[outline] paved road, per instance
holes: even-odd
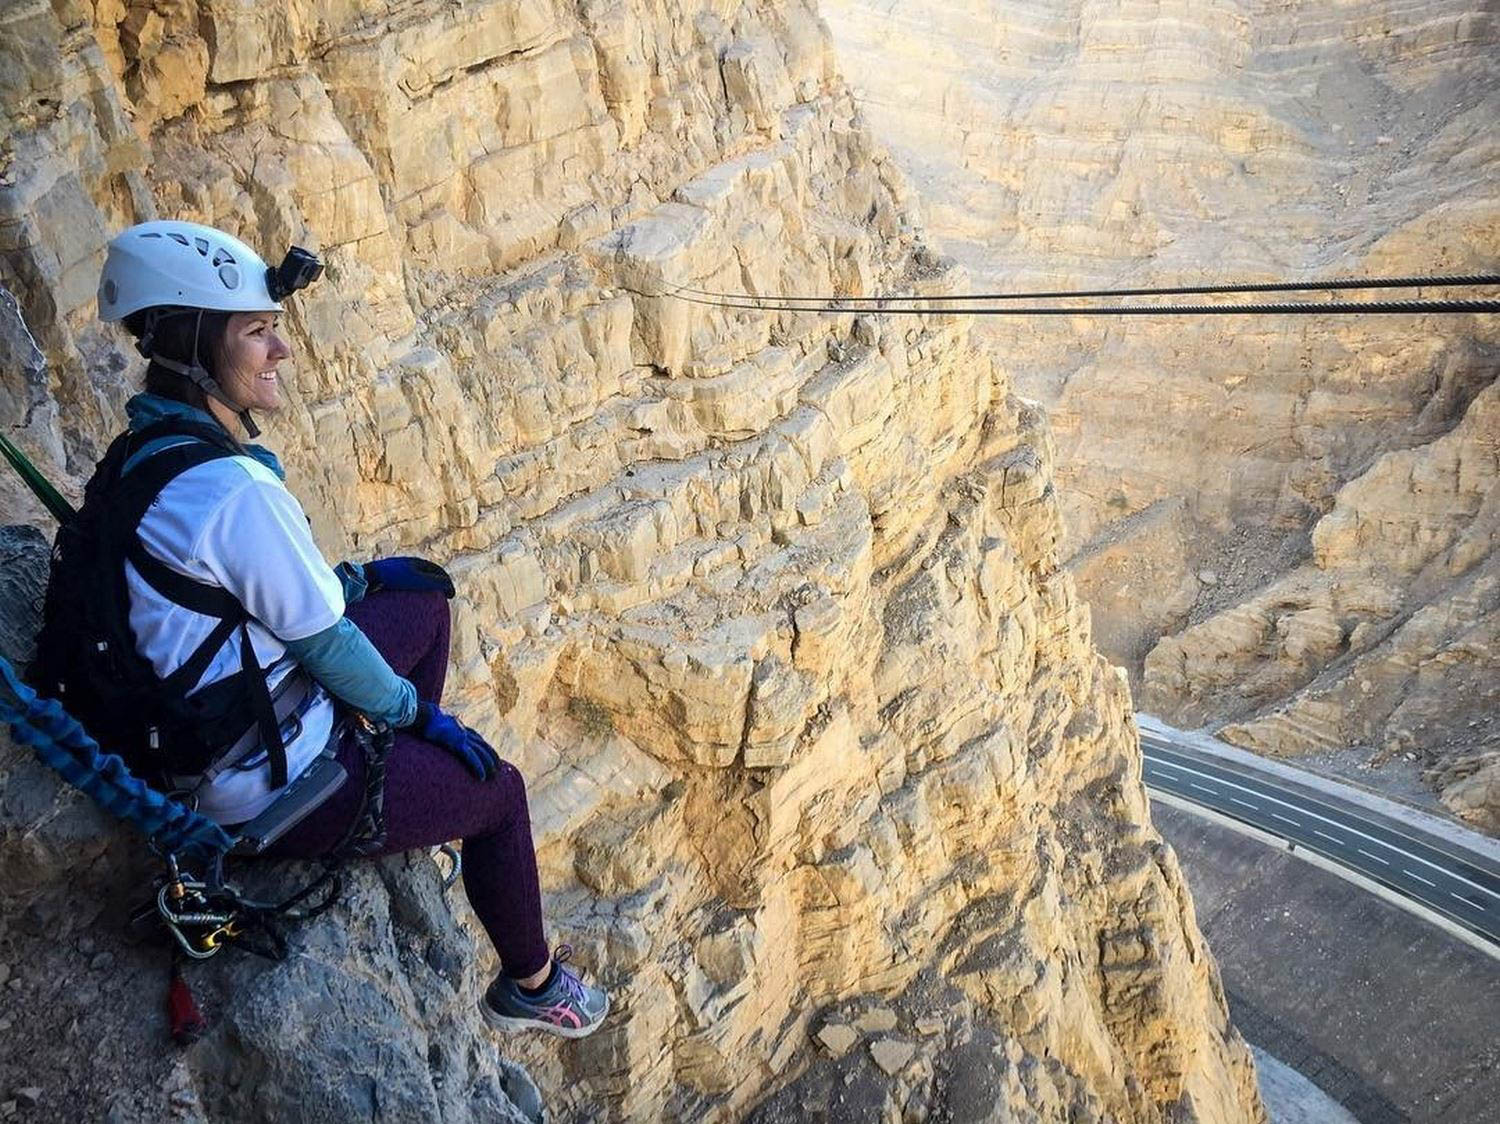
[[[1287,851],[1284,842],[1251,838],[1223,817],[1167,804],[1153,798],[1152,821],[1177,853],[1194,899],[1199,925],[1219,966],[1232,1020],[1246,1040],[1293,1067],[1365,1124],[1500,1124],[1500,1034],[1496,1034],[1496,1012],[1500,1012],[1500,961],[1457,935],[1457,928],[1442,929],[1396,902]]]
[[[1368,806],[1372,800],[1344,800],[1325,785],[1305,786],[1240,759],[1229,760],[1193,747],[1186,738],[1142,728],[1147,789],[1202,806],[1286,841],[1293,852],[1311,852],[1381,885],[1439,915],[1491,946],[1492,955],[1500,955],[1500,863],[1400,818],[1388,816]]]

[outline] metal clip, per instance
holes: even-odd
[[[241,935],[244,931],[238,920],[234,919],[205,934],[199,941],[200,947],[209,955],[219,951],[227,941],[232,940]]]
[[[205,883],[183,876],[174,855],[168,854],[167,861],[170,876],[158,892],[156,903],[158,913],[163,923],[185,954],[194,959],[203,960],[213,956],[242,931],[237,910],[214,909]]]

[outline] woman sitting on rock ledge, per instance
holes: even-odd
[[[156,455],[206,437],[222,449],[168,478],[138,524],[139,551],[125,567],[130,627],[137,649],[163,681],[192,663],[190,674],[176,676],[187,698],[212,698],[212,687],[242,673],[248,649],[277,706],[246,757],[198,775],[163,767],[168,783],[189,794],[202,814],[229,827],[258,816],[322,754],[335,754],[348,777],[268,852],[283,857],[314,858],[332,853],[363,812],[366,760],[351,730],[357,714],[394,729],[385,783],[383,855],[463,839],[463,876],[468,898],[494,945],[503,968],[480,1002],[484,1018],[501,1031],[535,1028],[573,1038],[597,1029],[609,1000],[552,957],[544,940],[539,887],[524,781],[481,736],[439,707],[449,656],[451,579],[441,567],[418,558],[394,558],[330,568],[313,542],[302,507],[284,486],[281,465],[266,448],[224,439],[239,424],[256,437],[251,411],[276,412],[283,406],[278,367],[291,353],[278,330],[279,299],[316,278],[322,266],[302,250],[274,271],[242,242],[216,229],[185,222],[159,221],[133,226],[110,242],[99,291],[100,317],[125,323],[148,362],[144,391],[127,402],[130,433],[142,435],[123,463],[122,480]],[[215,630],[217,622],[166,594],[182,587],[233,598],[247,615],[243,645]]]

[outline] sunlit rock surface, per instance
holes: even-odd
[[[290,409],[267,426],[330,558],[399,550],[440,558],[459,583],[451,703],[526,773],[551,924],[615,995],[609,1025],[585,1042],[505,1041],[542,1087],[554,1119],[729,1119],[800,1072],[825,1008],[900,994],[926,968],[967,996],[971,1011],[953,1032],[997,1043],[994,1113],[1035,1120],[1262,1121],[1249,1054],[1233,1029],[1177,863],[1149,825],[1127,685],[1092,647],[1087,613],[1060,562],[1054,452],[1042,412],[1014,395],[1010,361],[954,321],[726,313],[666,296],[672,286],[757,291],[953,291],[964,277],[922,245],[905,182],[859,121],[816,13],[802,4],[520,3],[49,5],[32,0],[3,15],[3,271],[50,363],[45,373],[4,370],[0,418],[42,467],[73,493],[120,417],[138,366],[120,336],[94,322],[93,290],[108,235],[135,220],[170,214],[234,229],[271,254],[293,241],[321,251],[328,275],[291,304]],[[519,1088],[473,1038],[472,1002],[491,967],[421,940],[432,890],[401,871],[361,879],[352,902],[298,937],[314,963],[227,976],[227,1025],[173,1071],[208,1118],[276,1113],[290,1089],[328,1090],[332,1073],[400,1058],[402,1082],[319,1096],[327,1118],[471,1119]],[[39,880],[10,890],[8,916],[67,899],[45,872],[88,886],[99,850],[75,861],[61,836],[33,831],[34,806],[8,804],[0,848],[23,848]],[[310,992],[336,987],[339,1017],[382,1020],[379,1043],[353,1053],[292,995],[303,978]],[[888,1052],[887,1112],[944,1099]],[[93,821],[11,747],[2,766],[86,826]],[[100,1038],[111,1002],[78,1010],[54,995],[51,1017]],[[162,1096],[126,1077],[125,1117],[160,1118]],[[18,953],[41,947],[46,926],[19,923],[4,932]],[[5,511],[41,524],[41,514],[6,476]],[[271,1051],[274,1009],[301,1049]],[[20,1056],[45,1062],[47,1035]],[[132,1042],[161,1029],[139,1017]]]
[[[1131,670],[1142,704],[1181,724],[1212,723],[1234,742],[1282,755],[1359,745],[1379,759],[1400,752],[1435,767],[1430,778],[1451,808],[1480,826],[1500,827],[1493,757],[1500,749],[1500,656],[1495,647],[1494,411],[1479,402],[1495,377],[1500,331],[1495,316],[1405,315],[986,320],[1016,388],[1045,402],[1056,435],[1066,559],[1092,609],[1101,649]],[[860,109],[919,188],[928,228],[971,272],[977,292],[1496,272],[1500,230],[1500,34],[1492,7],[1469,0],[1368,0],[1336,5],[1291,0],[902,3],[829,0],[825,8]],[[1496,291],[1434,290],[1344,293],[1344,299],[1491,295]],[[1323,299],[1279,294],[1238,300]]]

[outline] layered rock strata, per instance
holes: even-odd
[[[921,245],[904,181],[859,123],[812,8],[753,4],[222,4],[153,6],[22,4],[5,14],[6,187],[0,197],[4,274],[49,362],[5,379],[0,415],[40,464],[73,491],[112,429],[134,374],[120,339],[94,322],[91,293],[107,235],[131,221],[165,213],[222,225],[267,248],[298,241],[321,250],[329,270],[286,317],[298,354],[287,411],[269,428],[329,555],[419,551],[445,561],[458,583],[452,704],[526,774],[550,920],[615,995],[610,1024],[585,1042],[506,1042],[544,1089],[554,1119],[733,1119],[801,1070],[825,1007],[905,990],[924,968],[940,972],[971,1004],[950,1033],[999,1045],[993,1112],[1040,1120],[1262,1120],[1248,1052],[1233,1030],[1178,867],[1149,825],[1126,684],[1092,647],[1087,613],[1057,558],[1062,531],[1044,417],[1014,394],[1006,367],[957,320],[748,315],[673,299],[669,288],[944,292],[964,279]],[[524,1102],[524,1083],[484,1048],[470,1005],[491,963],[454,954],[419,862],[359,873],[352,900],[296,937],[293,966],[226,975],[227,1026],[183,1056],[176,1080],[208,1119],[276,1114],[292,1088],[331,1118],[474,1119]],[[7,805],[2,846],[36,873],[6,897],[8,946],[36,954],[69,891],[100,880],[100,848],[68,849],[104,829],[11,746],[6,789],[38,796]],[[929,1078],[894,1064],[890,1112],[942,1102]],[[327,1034],[330,1013],[371,1021],[380,1029],[358,1050]],[[54,1010],[97,1035],[103,1010],[53,995]],[[152,1115],[151,1092],[128,1079],[124,1111]],[[6,507],[41,520],[9,479]]]
[[[1330,748],[1351,742],[1376,746],[1387,755],[1432,749],[1450,751],[1434,777],[1448,806],[1489,831],[1500,831],[1500,747],[1500,731],[1500,555],[1494,547],[1500,535],[1500,383],[1491,383],[1473,400],[1457,427],[1430,444],[1385,455],[1337,494],[1334,508],[1312,528],[1313,558],[1240,604],[1160,642],[1145,659],[1146,702],[1196,720],[1215,713],[1246,714],[1222,731],[1230,741],[1266,752]],[[1284,700],[1268,713],[1255,713],[1247,703],[1270,698]]]
[[[1057,436],[1068,563],[1093,611],[1102,650],[1130,669],[1143,703],[1179,723],[1209,722],[1240,743],[1283,755],[1360,745],[1380,759],[1399,749],[1430,765],[1448,805],[1479,824],[1498,824],[1492,771],[1494,698],[1468,694],[1468,679],[1493,680],[1499,664],[1487,602],[1470,588],[1494,567],[1494,535],[1477,516],[1485,491],[1489,410],[1470,415],[1495,376],[1500,330],[1495,317],[1217,317],[988,322],[1018,388],[1046,403]],[[1500,209],[1500,158],[1493,123],[1500,108],[1499,36],[1491,10],[1467,0],[1329,5],[1268,0],[1143,5],[1111,0],[899,5],[833,0],[826,7],[860,106],[922,192],[929,228],[970,269],[981,292],[1495,271]],[[1316,596],[1265,608],[1325,564],[1318,538],[1334,533],[1329,521],[1359,520],[1371,551],[1357,578],[1317,578],[1382,590],[1374,600],[1350,592],[1331,612],[1355,647],[1321,627],[1317,639],[1279,644],[1276,620],[1312,609]],[[1470,544],[1436,571],[1413,558],[1372,574],[1375,561],[1406,553],[1413,526],[1435,521]],[[1299,691],[1316,678],[1326,689],[1316,717]],[[1406,456],[1426,465],[1417,484],[1403,477]],[[1434,542],[1415,551],[1433,561],[1448,548]],[[1463,461],[1447,453],[1451,436],[1467,445]]]

